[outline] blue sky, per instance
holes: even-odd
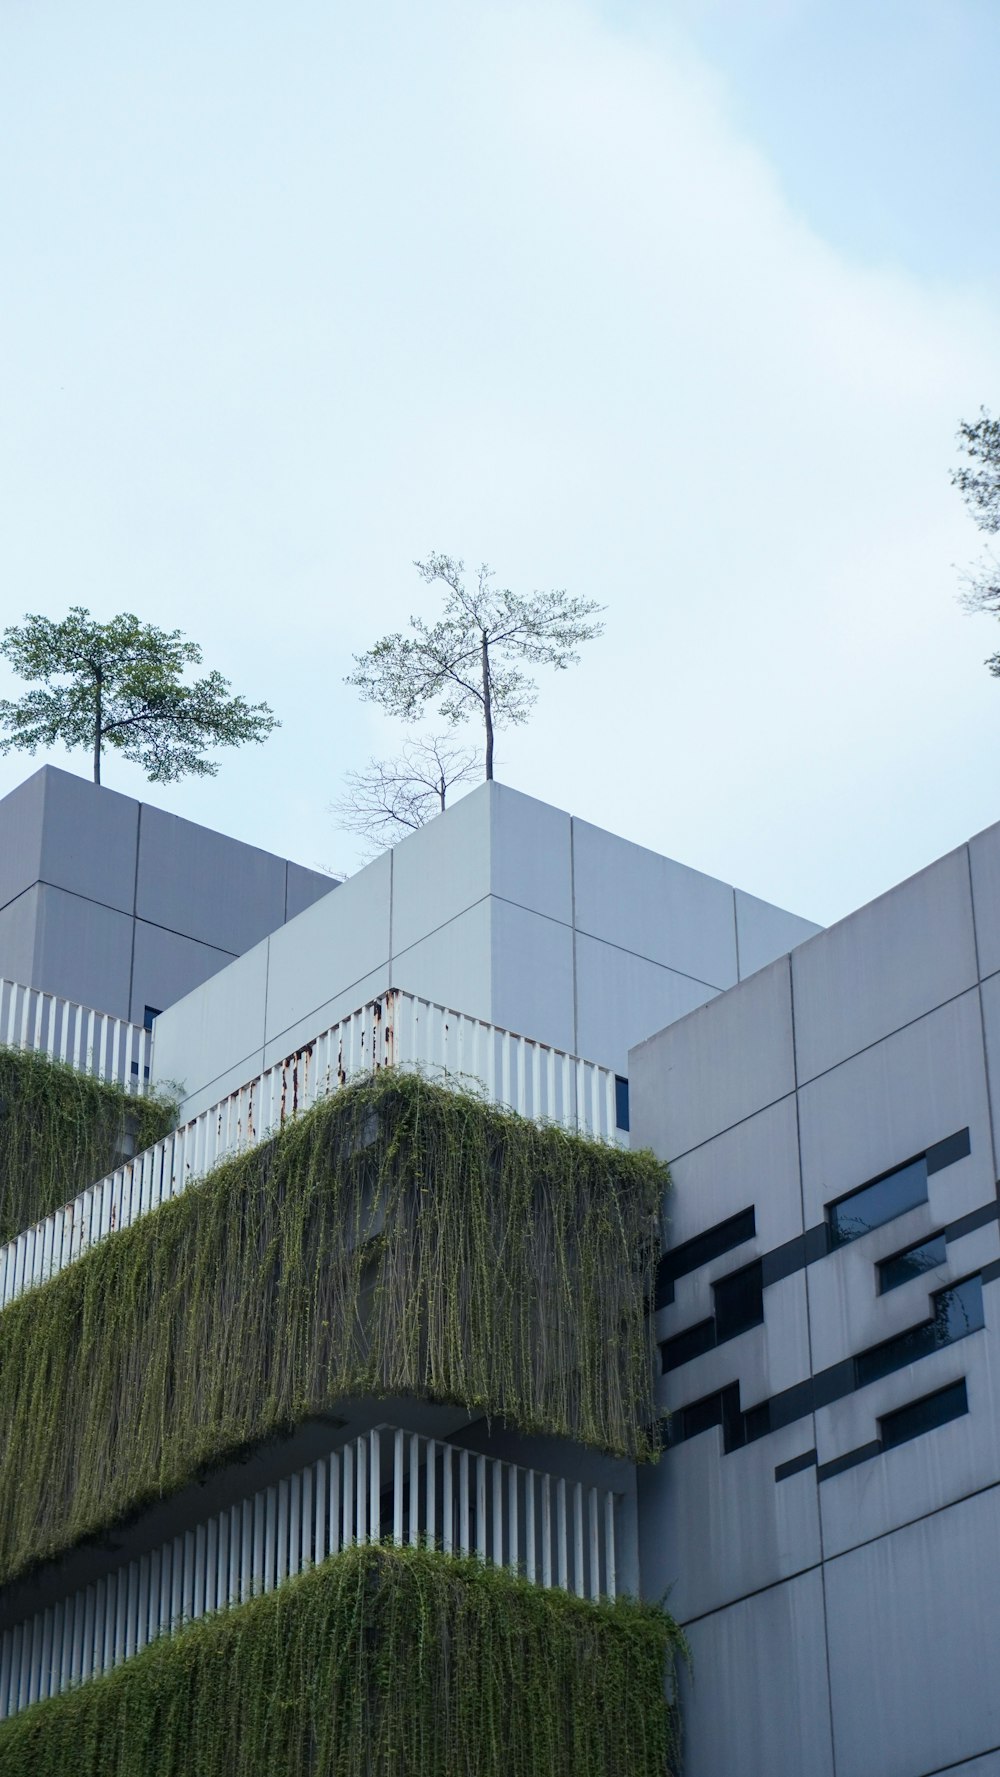
[[[2,326],[0,618],[83,603],[104,618],[123,608],[190,633],[243,693],[271,700],[285,725],[265,748],[222,756],[219,778],[151,790],[162,805],[309,863],[352,869],[359,851],[328,814],[344,773],[405,737],[342,684],[353,655],[429,600],[410,562],[434,549],[491,563],[512,587],[561,586],[607,605],[607,632],[572,673],[543,677],[535,719],[499,739],[498,773],[505,781],[822,921],[836,918],[995,819],[1000,688],[981,664],[998,643],[990,621],[958,609],[958,575],[979,541],[949,483],[958,419],[1000,402],[1000,268],[995,223],[995,88],[1000,12],[989,4],[840,0],[604,0],[381,0],[366,8],[313,0],[278,9],[257,0],[148,9],[102,0],[83,10],[63,4],[0,11]],[[141,775],[109,759],[106,782],[139,794]],[[0,761],[0,792],[32,768],[17,754]]]

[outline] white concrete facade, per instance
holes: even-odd
[[[1000,1260],[997,1135],[1000,1115],[1000,825],[631,1051],[632,1138],[670,1161],[674,1180],[656,1325],[662,1355],[661,1404],[673,1417],[662,1463],[639,1477],[640,1569],[648,1596],[669,1595],[693,1648],[694,1681],[686,1691],[687,1777],[927,1777],[942,1772],[1000,1773],[1000,1704],[991,1672],[1000,1622]]]
[[[625,1073],[629,1046],[720,992],[818,929],[814,924],[504,786],[486,783],[362,870],[174,1006],[157,1021],[154,1074],[185,1085],[184,1114],[188,1117],[392,985]]]

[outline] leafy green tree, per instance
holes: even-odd
[[[230,692],[229,681],[215,671],[187,686],[180,681],[185,666],[201,664],[202,650],[177,630],[166,632],[126,612],[100,624],[84,607],[74,606],[63,620],[54,621],[37,614],[27,614],[22,624],[4,630],[0,651],[21,678],[40,684],[17,701],[0,699],[0,752],[20,749],[29,752],[60,742],[70,749],[85,747],[92,753],[94,782],[101,783],[101,752],[110,746],[141,767],[152,782],[170,782],[188,774],[217,775],[218,765],[203,758],[205,748],[263,741],[279,722],[266,703],[252,704]]]
[[[962,494],[977,526],[988,535],[1000,534],[1000,420],[993,419],[984,407],[976,422],[961,422],[958,435],[960,447],[969,461],[952,474],[952,481]],[[988,550],[977,568],[967,575],[963,602],[970,611],[984,611],[1000,617],[1000,561]],[[1000,652],[987,658],[986,663],[992,675],[1000,677]]]
[[[427,584],[442,581],[447,589],[442,617],[433,625],[411,615],[409,637],[398,633],[384,637],[368,652],[355,658],[355,670],[346,680],[365,697],[405,720],[417,720],[429,703],[436,703],[441,714],[455,725],[473,714],[482,718],[485,734],[485,777],[493,779],[494,735],[497,726],[525,722],[537,696],[533,681],[515,662],[545,663],[561,671],[578,660],[577,644],[602,634],[603,625],[589,620],[603,608],[594,602],[570,597],[564,590],[536,591],[526,598],[492,585],[495,576],[486,563],[479,568],[475,588],[466,589],[463,562],[441,554],[413,563]]]

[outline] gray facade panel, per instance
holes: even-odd
[[[687,1630],[692,1653],[694,1679],[684,1684],[685,1777],[833,1777],[821,1575],[816,1569],[698,1621]]]
[[[798,1080],[805,1082],[971,987],[977,979],[976,957],[967,853],[964,846],[792,953]]]
[[[831,1684],[838,1777],[914,1777],[945,1768],[1000,1743],[1000,1688],[996,1685],[997,1599],[1000,1594],[1000,1495],[994,1488],[827,1563],[826,1588]]]
[[[491,959],[493,1022],[572,1053],[574,1047],[573,938],[571,927],[494,897],[492,903]]]
[[[131,916],[55,887],[42,885],[38,891],[34,986],[120,1018],[129,1018],[131,958],[133,923]]]
[[[41,888],[35,884],[0,909],[0,977],[21,983],[31,983],[34,975],[36,940]]]
[[[693,976],[717,988],[729,987],[737,980],[735,916],[732,887],[578,819],[573,822],[574,889],[577,929],[664,965]]]
[[[736,888],[735,897],[739,974],[743,980],[820,931],[820,927],[813,923]]]
[[[431,822],[399,843],[392,852],[393,886],[391,952],[398,954],[487,896],[490,892],[491,786],[485,784],[450,808],[444,816]],[[388,861],[383,857],[361,873],[362,878]],[[352,878],[344,888],[360,879]]]
[[[131,975],[131,995],[129,1016],[134,1023],[142,1024],[147,1006],[159,1011],[170,1006],[234,960],[231,953],[211,947],[192,938],[140,920],[134,922],[134,945]]]
[[[1000,823],[969,840],[968,847],[980,975],[984,977],[1000,972]]]
[[[0,803],[0,909],[37,883],[41,876],[42,837],[44,812],[45,769],[35,773],[12,791]]]
[[[283,923],[285,915],[285,860],[144,804],[140,828],[136,911],[139,918],[234,955],[242,953]]]
[[[269,964],[266,1041],[282,1042],[285,1034],[329,1001],[382,967],[389,960],[393,854],[387,852],[271,935],[269,942]]]
[[[45,781],[45,806],[40,879],[131,915],[134,908],[136,885],[136,848],[140,805],[133,799],[48,766],[43,773]]]
[[[576,937],[576,1049],[579,1054],[614,1068],[617,1073],[627,1075],[631,1047],[716,995],[714,988],[603,941],[578,933]]]
[[[405,950],[394,954],[391,983],[403,990],[489,1021],[493,1014],[492,983],[490,968],[492,899],[487,898],[472,906]]]
[[[185,1115],[192,1116],[219,1097],[223,1090],[232,1090],[260,1071],[264,1045],[268,955],[266,942],[255,947],[228,967],[216,993],[195,992],[156,1020],[153,1057],[153,1077],[158,1082],[169,1080],[199,1093],[198,1104],[185,1104]],[[209,1093],[203,1103],[203,1090]]]
[[[931,1195],[946,1190],[951,1218],[979,1206],[993,1192],[994,1178],[988,1097],[985,1088],[979,994],[973,990],[899,1031],[803,1087],[799,1095],[806,1225],[824,1220],[825,1205],[880,1174],[899,1165],[964,1127],[969,1127],[972,1153],[931,1180]]]
[[[324,873],[310,869],[289,860],[286,867],[285,921],[291,919],[338,886],[338,880]]]
[[[795,1085],[788,959],[784,959],[630,1051],[629,1072],[635,1107],[633,1138],[637,1146],[651,1145],[664,1158],[673,1159],[791,1092]]]
[[[573,874],[570,815],[546,804],[496,784],[492,796],[491,892],[530,910],[567,925],[573,924]]]

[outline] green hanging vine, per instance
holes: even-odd
[[[147,1148],[174,1125],[176,1106],[160,1098],[134,1095],[39,1054],[0,1047],[0,1245],[66,1202],[121,1164],[123,1155]]]
[[[416,1077],[388,1072],[338,1092],[260,1147],[225,1164],[181,1196],[95,1247],[76,1264],[0,1313],[0,1583],[101,1530],[257,1441],[281,1432],[348,1395],[414,1395],[494,1415],[527,1432],[550,1432],[632,1458],[652,1455],[647,1428],[654,1420],[652,1326],[649,1316],[665,1170],[650,1154],[628,1153],[530,1122]]]
[[[666,1777],[677,1770],[675,1664],[686,1653],[680,1631],[661,1611],[628,1600],[596,1605],[530,1585],[468,1559],[382,1546],[349,1550],[275,1592],[186,1628],[173,1640],[155,1644],[110,1674],[41,1704],[0,1726],[0,1777],[269,1777],[626,1777]]]

